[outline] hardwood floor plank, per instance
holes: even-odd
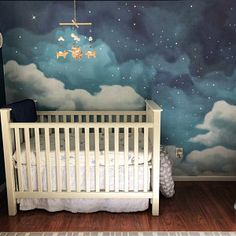
[[[150,208],[146,212],[130,213],[115,213],[101,212],[85,214],[77,214],[64,211],[52,213],[41,210],[26,211],[26,212],[19,211],[15,217],[9,217],[7,214],[6,199],[1,202],[0,211],[0,231],[29,231],[33,232],[38,231],[236,231],[236,212],[233,207],[236,197],[236,182],[176,182],[176,193],[174,197],[169,200],[161,196],[160,203],[160,217],[152,217]]]

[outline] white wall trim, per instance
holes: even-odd
[[[176,181],[236,181],[236,176],[173,176],[175,182]]]
[[[4,183],[0,185],[0,193],[1,193],[5,190],[6,186],[6,184]]]

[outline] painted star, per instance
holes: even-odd
[[[32,20],[36,20],[36,16],[34,15],[32,15]]]

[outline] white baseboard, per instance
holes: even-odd
[[[236,176],[174,176],[174,181],[236,181]]]
[[[4,191],[6,187],[6,184],[4,183],[0,185],[0,193]]]

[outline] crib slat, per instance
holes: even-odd
[[[79,164],[80,158],[79,154],[80,148],[80,143],[79,128],[75,128],[75,161],[76,169],[75,167],[76,175],[76,186],[77,192],[80,192],[80,162]]]
[[[131,123],[134,123],[135,121],[135,115],[131,115]],[[132,128],[131,127],[130,132],[133,136],[134,134],[134,129]]]
[[[144,145],[144,192],[147,192],[148,191],[147,182],[147,176],[148,172],[147,174],[148,168],[148,133],[149,129],[148,128],[144,128],[144,141],[143,139]]]
[[[138,115],[138,122],[142,122],[142,115]]]
[[[128,172],[128,158],[129,142],[129,135],[128,137],[129,128],[125,127],[124,130],[125,134],[124,132],[124,150],[125,166],[125,192],[128,192],[128,177],[129,179]]]
[[[69,128],[65,128],[65,146],[66,162],[66,180],[67,192],[70,192],[71,191],[70,184],[70,143]]]
[[[120,129],[116,128],[114,130],[114,140],[115,144],[114,148],[115,160],[115,192],[119,192],[119,158],[118,154],[119,146],[119,130]]]
[[[131,121],[132,123],[135,122],[135,115],[131,115]]]
[[[41,165],[40,148],[40,141],[39,128],[35,128],[34,131],[35,129],[35,151],[36,155],[37,169],[37,175],[38,191],[41,192],[42,192],[42,180],[41,169]]]
[[[47,177],[47,191],[50,192],[52,191],[51,186],[51,164],[50,153],[50,149],[49,132],[49,128],[45,128],[45,147],[46,157],[46,161]]]
[[[104,128],[105,130],[105,134],[104,138],[105,144],[105,151],[104,149],[105,153],[105,192],[109,192],[109,152],[108,154],[109,150],[109,128]]]
[[[116,122],[120,122],[120,115],[116,115]]]
[[[63,122],[66,123],[67,122],[67,118],[66,115],[63,115]]]
[[[134,128],[134,192],[138,192],[138,160],[139,154],[138,156],[139,152],[138,154],[139,149],[138,151],[139,145],[139,139],[138,134],[139,136],[138,129],[139,128]]]
[[[93,115],[93,122],[96,123],[97,123],[97,115]]]
[[[78,115],[78,123],[82,123],[82,115]],[[80,138],[82,135],[82,130],[84,129],[80,128],[79,127],[79,132]]]
[[[25,142],[25,146],[26,152],[25,150],[26,156],[27,172],[28,187],[28,191],[31,192],[32,192],[32,176],[31,169],[30,152],[30,143],[29,128],[24,128]]]
[[[25,139],[24,138],[24,129],[21,129],[19,130],[20,134],[20,143],[23,143]]]
[[[18,171],[19,187],[19,191],[23,191],[23,183],[22,172],[21,155],[20,139],[19,128],[15,128],[15,132],[16,146],[16,153],[17,167]]]
[[[99,129],[97,128],[96,127],[94,131],[95,133],[95,162],[96,168],[95,172],[96,172],[95,176],[96,176],[95,178],[96,182],[95,180],[96,184],[96,192],[99,192],[100,190],[100,183],[99,178],[100,178],[99,174],[100,168],[99,170],[100,165],[99,160]]]
[[[85,163],[86,167],[85,165],[86,171],[86,192],[90,192],[90,165],[89,150],[89,141],[90,143],[89,134],[89,128],[85,128]]]
[[[74,119],[75,121],[74,116],[75,115],[70,115],[70,122],[73,123],[74,123]],[[70,133],[74,134],[75,129],[70,129]]]
[[[58,123],[59,121],[59,115],[55,115],[55,122]]]
[[[40,115],[40,122],[44,122],[44,115]]]
[[[61,192],[62,190],[61,177],[62,179],[61,174],[61,164],[60,147],[60,139],[59,128],[55,128],[55,146],[56,162],[56,168],[57,188],[57,192]]]

